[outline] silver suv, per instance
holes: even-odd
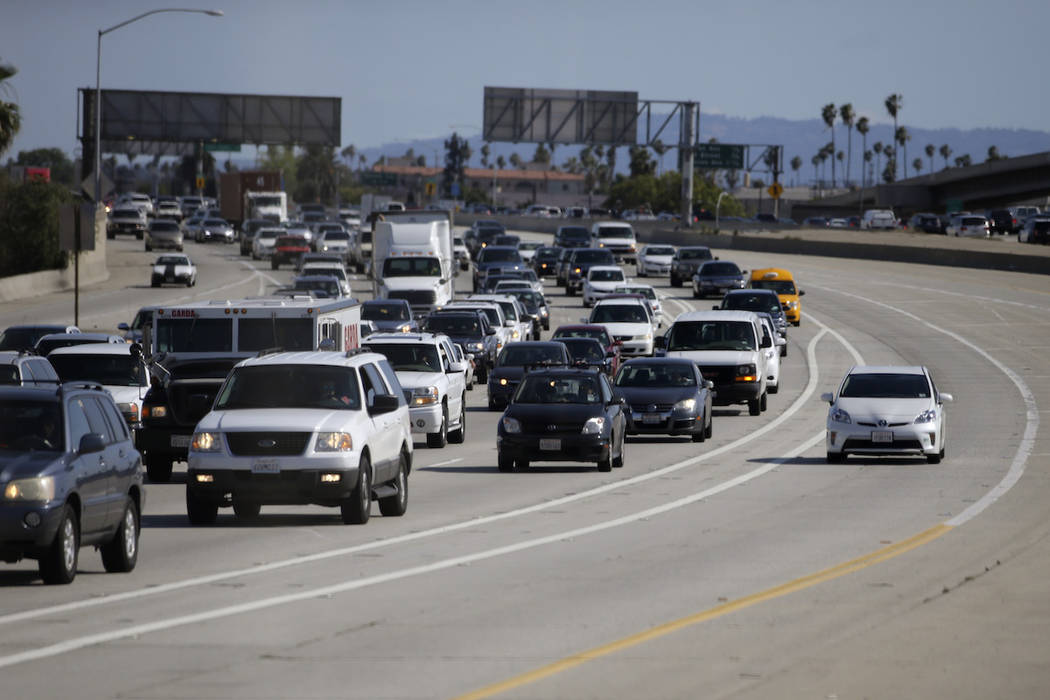
[[[236,517],[250,519],[258,516],[262,505],[292,505],[313,504],[340,508],[344,524],[363,524],[369,520],[372,500],[378,500],[381,514],[398,517],[406,512],[413,447],[408,406],[394,370],[382,355],[356,350],[345,352],[285,352],[247,359],[236,365],[222,386],[211,409],[196,425],[189,448],[186,502],[190,523],[213,524],[220,506],[232,506]]]

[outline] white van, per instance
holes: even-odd
[[[868,230],[880,229],[891,230],[895,229],[897,226],[896,218],[892,210],[887,210],[873,209],[865,211],[861,220],[861,228]]]

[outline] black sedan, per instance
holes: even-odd
[[[606,355],[605,348],[598,339],[586,337],[560,337],[556,341],[565,344],[574,366],[587,366],[600,368],[606,375],[612,376],[613,364],[612,359]]]
[[[551,341],[524,341],[507,345],[500,353],[495,366],[488,376],[488,404],[490,411],[506,406],[520,383],[524,374],[530,369],[539,366],[570,366],[571,359],[563,343]]]
[[[596,462],[599,471],[607,472],[624,464],[624,437],[627,426],[623,399],[616,395],[608,378],[598,370],[568,369],[533,370],[526,375],[498,424],[497,445],[499,471],[526,470],[532,461],[553,461]]]
[[[743,289],[746,285],[745,273],[734,263],[727,261],[710,261],[701,264],[692,278],[693,298],[699,298],[713,295],[720,297],[730,290],[737,289]]]
[[[622,365],[615,379],[616,390],[626,399],[628,434],[650,434],[691,435],[693,442],[702,442],[712,435],[712,382],[703,379],[697,367],[691,360],[682,358],[635,358]]]

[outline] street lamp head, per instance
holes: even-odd
[[[205,10],[205,13],[211,16],[214,16],[219,17],[224,16],[224,12],[221,10]]]

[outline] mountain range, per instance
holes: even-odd
[[[831,140],[831,133],[821,119],[794,120],[771,117],[744,118],[715,114],[701,114],[699,141],[706,142],[713,138],[721,143],[767,145],[784,145],[784,166],[788,178],[796,178],[799,185],[810,182],[814,178],[813,156]],[[953,165],[956,157],[968,154],[974,164],[986,161],[989,148],[995,146],[1000,156],[1018,156],[1050,150],[1050,131],[1001,128],[960,129],[954,128],[929,129],[913,127],[903,120],[899,124],[906,127],[911,136],[906,148],[909,175],[915,175],[912,163],[918,156],[923,162],[922,172],[930,172],[930,160],[923,151],[928,143],[937,149],[946,144],[951,150],[948,164]],[[410,148],[416,157],[423,156],[427,165],[433,165],[435,154],[443,161],[445,137],[399,141],[357,149],[371,164],[381,156],[402,157]],[[490,164],[501,154],[507,161],[515,151],[524,161],[530,161],[536,148],[535,144],[494,142],[490,146]],[[872,124],[866,139],[868,150],[877,142],[889,145],[892,139],[893,124]],[[851,178],[858,179],[862,152],[862,137],[854,130],[852,134]],[[553,162],[560,166],[570,157],[579,155],[581,146],[560,145],[555,148]],[[473,152],[469,165],[480,168],[481,135],[461,135],[467,139]],[[846,151],[849,139],[846,127],[836,122],[834,139],[837,151]],[[627,172],[628,158],[626,147],[617,150],[617,172]],[[660,136],[664,144],[677,141],[676,121]],[[676,168],[676,153],[671,149],[662,159],[662,169]],[[803,162],[796,176],[788,164],[796,154]],[[942,170],[946,165],[939,152],[934,154],[933,170]],[[755,162],[761,155],[761,149],[751,149],[750,161]],[[843,166],[836,163],[837,175],[841,181]],[[830,162],[821,176],[830,178]],[[654,115],[653,124],[661,120]]]

